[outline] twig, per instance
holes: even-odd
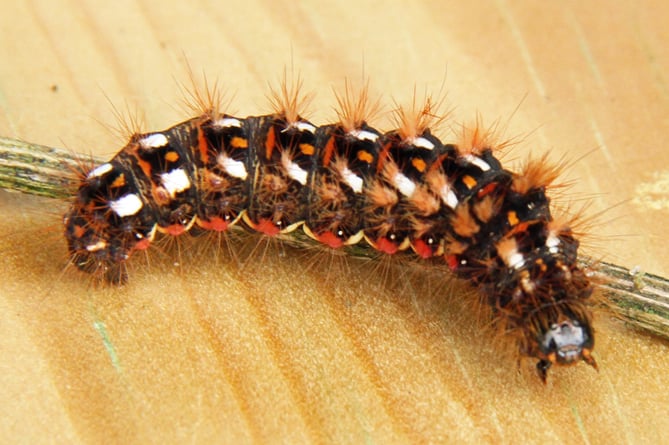
[[[5,137],[0,137],[0,188],[9,189],[46,197],[62,199],[68,197],[68,191],[73,180],[73,173],[81,164],[81,160],[73,153],[61,149],[43,146]]]
[[[630,270],[617,265],[606,263],[599,263],[597,273],[602,279],[601,287],[610,303],[610,308],[615,314],[635,327],[652,333],[669,340],[669,280],[660,276],[644,273],[636,269]]]
[[[74,153],[65,150],[28,143],[23,141],[0,137],[0,187],[46,197],[62,199],[67,198],[74,172],[81,166],[81,158]],[[599,262],[596,267],[596,274],[601,282],[600,286],[610,303],[609,307],[615,315],[629,323],[633,327],[669,340],[669,281],[665,278],[607,263]],[[356,246],[350,250],[351,255],[369,257],[375,255],[371,250]],[[308,243],[302,236],[291,237],[293,243],[302,245]],[[85,161],[99,164],[106,161],[90,157]],[[586,267],[594,262],[586,258],[582,261]]]

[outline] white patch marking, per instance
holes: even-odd
[[[311,133],[314,134],[316,130],[315,126],[307,122],[302,121],[298,121],[290,124],[283,130],[282,129],[282,133],[287,131],[291,128],[295,128],[299,131],[301,132],[306,131]]]
[[[105,163],[97,167],[88,173],[87,178],[87,179],[91,179],[99,177],[104,175],[108,173],[113,170],[113,166],[109,163]]]
[[[555,254],[559,252],[559,246],[561,243],[560,239],[552,232],[550,232],[549,235],[546,240],[545,244],[548,249],[550,253]]]
[[[191,183],[184,169],[178,168],[166,173],[163,173],[160,175],[162,184],[168,192],[171,198],[174,198],[176,194],[185,191],[191,187]]]
[[[350,186],[355,193],[361,193],[363,186],[363,179],[357,175],[352,172],[347,166],[341,172],[344,182]]]
[[[498,248],[498,252],[507,266],[518,270],[522,268],[525,264],[525,259],[523,255],[518,251],[516,241],[512,239],[504,242],[504,248],[502,249]]]
[[[168,139],[164,134],[160,133],[156,133],[151,135],[142,138],[139,142],[143,149],[158,148],[168,145]]]
[[[519,269],[523,267],[525,263],[524,256],[520,253],[515,250],[511,252],[505,259],[508,266],[512,268]]]
[[[412,141],[414,146],[425,149],[429,150],[433,150],[435,146],[432,142],[427,139],[423,137],[419,137],[417,138],[416,138]]]
[[[397,173],[393,178],[393,183],[401,193],[405,196],[410,197],[414,193],[416,188],[416,184],[408,178],[408,177],[401,173]]]
[[[300,167],[299,165],[293,162],[289,159],[285,158],[283,161],[283,164],[286,169],[289,176],[290,177],[298,182],[303,185],[306,185],[307,181],[308,172]]]
[[[357,139],[362,141],[363,140],[368,140],[374,142],[378,139],[379,135],[365,130],[361,130],[356,129],[349,131],[349,133],[348,134]]]
[[[142,209],[143,205],[141,200],[138,195],[134,194],[127,194],[120,198],[115,201],[111,201],[109,205],[112,210],[120,217],[132,216],[136,214]]]
[[[227,128],[234,127],[241,128],[242,125],[240,120],[235,118],[222,118],[224,119],[219,119],[213,122],[213,126],[216,127],[223,128]]]
[[[242,179],[246,179],[248,175],[246,168],[243,162],[235,160],[222,153],[217,156],[217,162],[229,175],[233,177]]]
[[[440,191],[440,196],[442,200],[446,205],[452,209],[454,209],[459,205],[459,201],[455,193],[449,185],[445,184]]]
[[[483,171],[487,171],[491,168],[489,164],[482,160],[482,159],[471,154],[466,154],[462,156],[467,162],[472,164],[476,166]]]
[[[96,252],[102,250],[106,248],[108,244],[104,240],[100,240],[94,244],[86,246],[86,250],[90,252]]]

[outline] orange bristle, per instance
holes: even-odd
[[[313,94],[302,94],[303,80],[299,74],[296,76],[291,73],[291,79],[288,78],[288,74],[285,68],[278,90],[269,85],[270,91],[269,100],[276,114],[284,117],[289,124],[296,123],[304,116],[309,105],[313,98]]]
[[[411,105],[407,107],[397,104],[392,117],[395,125],[404,141],[411,143],[415,138],[419,137],[427,130],[436,130],[450,114],[439,111],[446,97],[441,97],[436,99],[431,96],[426,95],[421,105],[417,97],[416,88],[414,88]]]
[[[345,79],[343,94],[333,90],[339,107],[335,108],[339,121],[343,128],[348,132],[361,128],[363,124],[374,118],[379,112],[381,108],[379,96],[372,100],[369,94],[369,82],[367,81],[361,89],[357,90],[352,87],[348,79]]]

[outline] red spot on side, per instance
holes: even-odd
[[[209,163],[209,149],[208,151],[209,146],[208,142],[201,127],[198,130],[198,147],[200,154],[200,156],[205,165]]]
[[[330,163],[332,156],[334,152],[335,144],[335,136],[331,136],[328,140],[326,144],[324,149],[323,162],[322,166],[328,166]]]
[[[459,263],[457,255],[448,255],[444,257],[447,263],[447,264],[451,271],[456,271],[458,267]]]
[[[342,240],[333,233],[331,232],[325,232],[317,236],[318,241],[330,247],[335,249],[340,248],[344,244]]]
[[[151,241],[145,238],[136,243],[134,247],[135,250],[143,250],[147,249],[150,245]]]
[[[393,144],[389,142],[382,146],[382,149],[379,154],[376,172],[379,173],[383,170],[383,167],[387,158],[389,157],[389,152],[392,145]]]
[[[221,232],[227,230],[229,226],[227,222],[222,218],[218,217],[214,217],[207,221],[205,220],[198,220],[198,225],[202,228],[206,230],[210,230],[217,231]]]
[[[513,227],[508,233],[507,236],[522,233],[527,231],[529,227],[529,223],[527,222],[521,222]]]
[[[177,236],[182,234],[186,232],[186,228],[184,225],[178,224],[175,224],[168,226],[165,228],[165,232],[170,235],[173,236]]]
[[[476,197],[481,198],[491,193],[497,188],[498,184],[499,183],[493,182],[488,184],[480,190],[478,192]]]
[[[433,256],[433,250],[426,242],[421,239],[418,239],[414,241],[413,240],[412,245],[413,249],[417,255],[424,259],[429,258]]]
[[[138,156],[136,156],[137,162],[145,176],[147,177],[151,177],[152,172],[152,168],[150,163],[142,159]]]
[[[270,160],[272,155],[273,150],[276,142],[276,138],[275,131],[273,126],[270,126],[270,127],[265,140],[265,155],[267,160]]]
[[[255,230],[266,235],[271,236],[275,236],[279,234],[280,230],[275,223],[266,219],[262,219],[252,227]]]
[[[380,251],[387,254],[395,254],[398,250],[398,244],[384,237],[378,239],[375,244],[375,248]]]
[[[79,225],[75,225],[74,228],[74,234],[75,238],[80,239],[81,237],[82,239],[85,234],[86,233],[85,228]]]

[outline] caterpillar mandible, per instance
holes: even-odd
[[[516,332],[520,353],[538,359],[537,370],[543,382],[551,365],[569,365],[583,361],[595,368],[593,319],[587,304],[594,287],[577,262],[578,243],[568,222],[552,216],[546,190],[556,178],[559,170],[531,160],[516,174],[503,168],[486,136],[477,129],[460,144],[444,143],[429,131],[436,118],[433,101],[428,98],[423,106],[396,110],[397,129],[382,133],[365,122],[372,107],[365,89],[356,99],[348,89],[339,97],[338,123],[318,126],[301,117],[299,89],[285,87],[274,96],[275,110],[272,114],[240,118],[211,107],[202,114],[163,131],[134,134],[125,147],[108,162],[85,172],[64,222],[71,262],[84,271],[102,274],[110,282],[126,281],[125,265],[133,252],[147,249],[159,233],[176,236],[195,228],[223,232],[236,225],[271,237],[302,229],[307,236],[333,250],[363,242],[387,255],[414,255],[427,261],[444,261],[455,275],[472,283],[491,307],[504,331]]]

